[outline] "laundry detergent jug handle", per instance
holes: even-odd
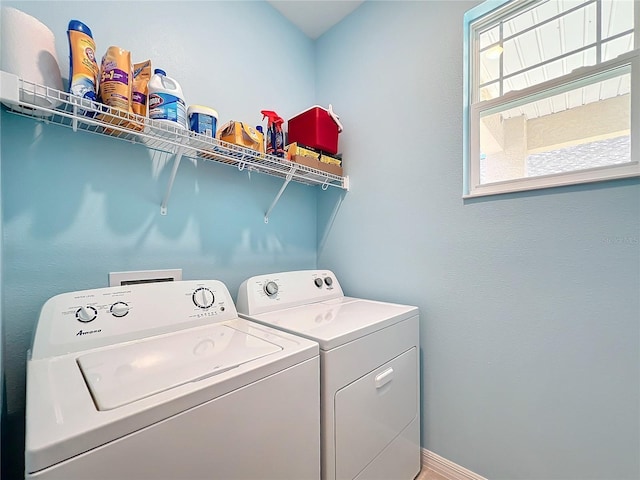
[[[329,114],[338,126],[338,131],[340,134],[343,130],[343,127],[340,121],[339,122],[339,118],[335,113],[331,104],[329,104],[328,111]]]

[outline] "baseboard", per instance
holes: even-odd
[[[424,448],[422,450],[422,467],[429,469],[444,477],[448,480],[487,480],[486,478],[448,460]]]

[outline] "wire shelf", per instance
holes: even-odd
[[[9,107],[11,112],[38,119],[48,123],[69,127],[77,131],[83,131],[107,136],[131,142],[144,144],[148,148],[176,154],[179,149],[188,157],[214,161],[283,178],[292,175],[292,180],[311,185],[327,185],[346,189],[345,182],[343,177],[240,146],[225,142],[145,117],[126,112],[64,92],[30,82],[11,75],[17,82],[17,95],[5,95],[8,85],[2,85],[2,102]],[[2,84],[11,82],[5,82],[6,72],[2,72]]]
[[[309,185],[319,185],[324,189],[335,187],[348,190],[348,178],[313,168],[281,158],[261,153],[251,149],[226,142],[174,126],[170,124],[120,110],[112,107],[22,79],[12,74],[0,70],[0,99],[12,113],[79,131],[101,135],[143,145],[150,149],[176,155],[176,162],[162,209],[166,214],[166,204],[181,156],[221,163],[243,170],[253,171],[285,179],[285,184],[276,198],[275,203],[290,180]]]

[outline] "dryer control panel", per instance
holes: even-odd
[[[112,287],[65,293],[53,297],[46,302],[41,311],[33,342],[32,358],[42,358],[125,342],[160,334],[173,332],[196,326],[220,322],[237,318],[237,312],[229,292],[222,282],[214,280],[152,283]]]
[[[334,273],[328,270],[304,270],[256,276],[249,278],[241,284],[238,294],[237,303],[237,309],[241,314],[253,315],[343,297],[344,295],[339,283]]]

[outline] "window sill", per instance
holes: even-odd
[[[517,179],[483,184],[472,187],[470,193],[462,195],[464,199],[524,191],[538,190],[562,186],[590,183],[636,177],[640,177],[640,162],[635,161],[633,162],[585,170],[542,176]]]

